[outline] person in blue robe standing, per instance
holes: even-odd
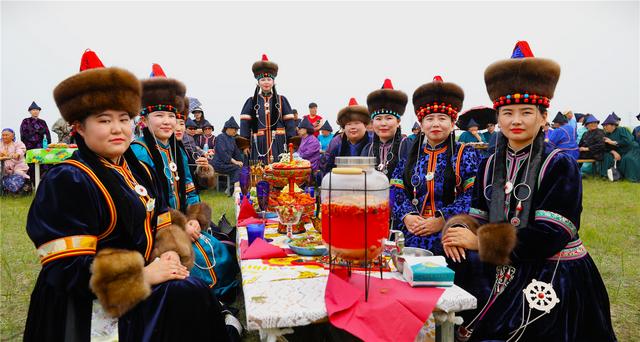
[[[228,175],[232,184],[238,181],[243,164],[243,155],[236,143],[236,137],[239,126],[235,119],[232,117],[226,121],[223,127],[222,132],[218,137],[213,158],[213,166],[216,172]]]
[[[382,88],[371,92],[367,97],[367,104],[371,119],[374,135],[373,140],[363,148],[361,155],[363,156],[376,157],[376,169],[383,173],[390,179],[400,161],[406,157],[410,143],[407,138],[403,138],[401,132],[401,118],[404,113],[408,99],[407,95],[402,91],[394,89],[390,79],[386,79],[383,83]]]
[[[182,82],[167,77],[161,67],[157,64],[153,64],[153,77],[141,81],[143,89],[141,114],[146,126],[143,130],[143,136],[132,143],[131,148],[139,159],[151,166],[162,187],[163,193],[166,197],[166,201],[170,207],[185,212],[188,206],[200,202],[188,164],[188,158],[183,144],[175,138],[174,134],[178,119],[186,120],[186,113],[180,112],[184,106],[186,87]]]
[[[549,131],[548,139],[550,144],[555,148],[563,150],[572,157],[577,160],[579,156],[578,142],[576,141],[577,135],[573,125],[568,124],[568,119],[559,111],[553,120],[554,129]]]
[[[337,117],[337,124],[341,127],[342,133],[336,135],[331,141],[325,153],[321,158],[320,165],[320,170],[324,176],[329,173],[335,166],[335,158],[339,156],[360,156],[365,146],[371,141],[368,134],[367,127],[371,121],[367,107],[362,106],[358,104],[355,98],[351,98],[348,105],[339,111]]]
[[[395,198],[393,202],[392,215],[397,228],[404,233],[406,246],[426,249],[431,251],[436,255],[445,255],[441,242],[441,232],[447,219],[455,215],[468,212],[471,201],[471,189],[474,184],[476,172],[479,162],[479,156],[473,147],[456,142],[453,133],[456,118],[463,105],[464,92],[456,83],[444,82],[438,75],[433,81],[420,86],[413,94],[413,105],[418,120],[422,125],[422,130],[409,152],[406,159],[401,160],[392,176],[391,184],[394,189]]]
[[[463,314],[465,323],[458,329],[458,339],[476,341],[616,341],[611,322],[608,296],[599,272],[578,234],[582,207],[582,184],[578,166],[573,157],[545,142],[542,127],[546,121],[547,111],[560,74],[560,66],[552,60],[534,57],[527,43],[522,41],[517,44],[511,59],[492,63],[484,72],[488,94],[498,112],[498,122],[503,134],[499,139],[495,154],[482,162],[477,174],[470,213],[449,219],[445,227],[443,244],[456,254],[462,253],[464,261],[456,267],[456,283],[478,299],[477,310]]]
[[[250,151],[250,161],[261,161],[264,165],[279,161],[280,154],[288,151],[287,141],[296,135],[296,127],[294,115],[288,100],[286,97],[277,93],[274,81],[278,73],[278,65],[268,59],[264,54],[261,60],[254,63],[252,67],[253,74],[258,83],[255,88],[254,95],[246,100],[241,111],[240,135],[251,142]]]
[[[79,73],[64,80],[54,90],[54,98],[63,118],[74,126],[78,148],[71,158],[52,168],[39,187],[28,213],[27,234],[35,245],[42,266],[31,297],[24,335],[24,341],[89,341],[91,337],[92,305],[96,297],[107,315],[118,318],[119,341],[229,340],[224,315],[217,300],[201,280],[189,277],[187,267],[181,262],[191,257],[178,248],[159,253],[158,249],[170,247],[155,237],[162,231],[175,230],[152,171],[134,155],[129,144],[133,135],[131,121],[140,111],[141,85],[135,75],[121,68],[105,68],[93,51],[87,50],[83,56]],[[185,232],[181,238],[188,240]],[[190,320],[181,319],[188,315]]]

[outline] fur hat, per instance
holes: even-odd
[[[527,104],[542,105],[548,108],[550,101],[553,97],[556,85],[560,75],[560,66],[553,60],[534,57],[526,41],[518,41],[510,59],[498,61],[486,68],[484,76],[487,90],[496,110],[502,105],[517,104]]]
[[[155,64],[153,66],[152,78],[146,79],[141,81],[142,85],[142,108],[141,115],[146,115],[155,111],[170,111],[178,114],[184,107],[186,88],[183,83],[175,79],[168,78],[164,75],[164,71],[160,72],[159,65]]]
[[[255,78],[258,80],[265,77],[269,77],[273,79],[277,76],[278,70],[278,66],[276,63],[269,61],[268,57],[264,53],[261,60],[254,63],[253,62],[252,69]]]
[[[197,165],[195,171],[196,178],[199,185],[204,188],[212,188],[215,184],[215,169],[209,164],[204,165]]]
[[[143,274],[144,264],[144,257],[138,252],[129,250],[105,248],[99,251],[96,255],[91,266],[91,276],[89,286],[98,299],[107,314],[112,317],[119,317],[134,307],[151,294],[151,289],[149,284],[145,282]]]
[[[367,108],[358,104],[355,98],[351,98],[348,105],[340,110],[337,115],[337,123],[340,127],[344,128],[347,123],[353,121],[360,121],[367,125],[370,123],[371,119]]]
[[[176,117],[177,119],[186,120],[188,119],[189,111],[189,97],[185,96],[183,100],[183,105],[181,109],[176,113]]]
[[[419,123],[426,116],[433,113],[439,113],[449,115],[455,123],[458,113],[462,107],[464,99],[464,92],[461,87],[454,83],[446,82],[439,76],[435,76],[432,82],[424,84],[417,88],[413,94],[413,106]]]
[[[246,138],[239,135],[236,135],[235,138],[236,145],[241,151],[247,148],[250,148],[250,140]]]
[[[391,114],[398,118],[400,118],[404,113],[408,99],[407,95],[404,92],[394,89],[390,79],[385,79],[382,88],[371,92],[367,97],[367,106],[372,119],[377,115],[384,114]]]
[[[510,264],[510,255],[516,245],[517,240],[517,236],[515,227],[509,223],[490,223],[479,227],[477,231],[479,252],[480,259],[481,261],[497,265],[506,265]]]
[[[63,118],[70,123],[81,121],[90,115],[102,112],[106,110],[121,110],[127,112],[130,117],[134,117],[139,113],[141,97],[141,86],[139,80],[129,71],[116,67],[105,68],[94,52],[87,49],[82,57],[79,73],[72,76],[63,81],[55,87],[53,94],[56,104]]]

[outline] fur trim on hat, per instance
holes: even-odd
[[[337,115],[337,123],[340,127],[344,128],[347,123],[351,121],[360,121],[367,125],[371,122],[368,110],[366,107],[359,105],[354,105],[345,107],[340,110]]]
[[[560,75],[560,68],[559,64],[552,60],[542,58],[531,57],[527,58],[508,59],[495,62],[486,68],[484,75],[486,87],[491,101],[495,101],[499,97],[518,93],[522,94],[527,93],[546,97],[550,99],[553,98],[555,89]]]
[[[141,105],[141,85],[139,80],[129,71],[119,68],[112,67],[110,68],[99,68],[86,70],[72,76],[63,81],[55,87],[53,94],[56,104],[63,118],[70,123],[83,120],[90,115],[100,113],[106,110],[121,110],[127,112],[131,118],[138,115]]]
[[[477,231],[479,251],[480,260],[489,263],[497,265],[510,265],[510,255],[516,245],[517,240],[517,236],[515,227],[508,223],[497,223],[495,224],[486,224],[479,227]]]
[[[403,116],[408,100],[407,94],[399,90],[391,89],[379,89],[370,93],[367,97],[367,105],[370,114],[383,109],[395,112],[400,116]]]
[[[421,107],[435,103],[449,105],[458,112],[460,111],[463,105],[464,97],[464,92],[462,88],[455,83],[434,81],[434,82],[427,83],[422,85],[415,90],[413,94],[412,100],[415,112],[417,113]]]
[[[199,185],[204,188],[212,188],[215,184],[215,170],[211,165],[207,164],[205,165],[197,165],[196,167],[195,174]]]
[[[477,234],[477,230],[479,226],[479,224],[476,219],[469,215],[463,214],[459,214],[461,215],[456,215],[447,220],[442,231],[441,236],[445,236],[448,229],[452,227],[459,226],[465,227],[475,234]]]
[[[180,81],[173,79],[161,77],[155,77],[148,79],[142,80],[142,108],[149,106],[160,105],[172,105],[178,111],[183,110],[186,90],[185,85]]]
[[[98,299],[106,313],[112,317],[120,317],[150,295],[151,291],[150,285],[145,282],[143,274],[144,264],[144,260],[140,252],[127,250],[107,248],[99,251],[95,257],[91,267],[92,274],[89,285],[91,289]]]
[[[236,137],[235,135],[235,141],[237,146],[241,151],[245,149],[250,147],[250,140],[241,136],[237,135]]]
[[[258,76],[263,74],[266,73],[270,74],[274,77],[276,77],[278,72],[278,65],[275,63],[271,61],[258,61],[252,64],[252,71],[254,75],[254,77],[258,78]]]
[[[172,224],[157,231],[153,251],[152,249],[151,259],[159,257],[164,253],[168,251],[174,251],[180,256],[181,264],[185,266],[189,271],[193,266],[195,257],[191,241],[185,230],[185,226],[187,221],[185,216],[180,212],[170,208]]]
[[[210,225],[211,221],[212,211],[210,207],[205,203],[202,202],[190,205],[187,209],[187,220],[190,220],[194,219],[198,221],[202,230],[206,230]]]

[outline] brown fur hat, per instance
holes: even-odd
[[[212,188],[215,184],[215,170],[211,165],[207,164],[208,165],[197,165],[196,167],[195,174],[197,177],[199,185],[205,188]]]
[[[241,151],[245,149],[250,147],[250,143],[249,139],[246,138],[239,135],[236,135],[235,137],[235,141],[237,146]]]
[[[447,220],[442,231],[442,236],[445,237],[447,230],[451,227],[458,226],[462,226],[467,228],[477,235],[477,230],[479,225],[476,219],[469,215],[464,214],[460,214],[454,216]]]
[[[185,96],[183,100],[183,105],[182,107],[176,115],[177,119],[181,119],[186,121],[188,119],[189,111],[189,97]]]
[[[111,67],[109,68],[97,68],[85,70],[66,79],[55,87],[53,94],[56,104],[63,118],[70,123],[81,121],[90,115],[102,112],[106,110],[121,110],[127,112],[131,118],[137,116],[140,110],[141,98],[141,88],[140,81],[130,72],[121,68]]]
[[[492,223],[480,226],[477,231],[479,251],[480,260],[489,263],[497,265],[506,265],[510,264],[510,260],[509,256],[515,247],[517,242],[517,236],[515,227],[508,223]]]
[[[261,60],[253,63],[252,67],[252,71],[256,79],[259,79],[268,75],[264,75],[267,74],[271,76],[269,77],[276,78],[278,71],[278,65],[271,61],[269,61],[267,56],[264,53]]]
[[[495,62],[486,68],[484,76],[485,82],[490,99],[494,102],[494,108],[508,104],[509,103],[499,101],[500,97],[517,94],[525,94],[536,95],[545,97],[549,99],[553,98],[555,90],[560,74],[560,65],[553,60],[534,57],[527,42],[521,41],[516,44],[512,58]],[[527,102],[534,104],[541,104],[548,106],[548,102],[535,103]]]
[[[202,230],[208,229],[206,228],[210,226],[212,212],[211,208],[205,203],[202,202],[190,205],[187,209],[187,219],[190,220],[194,219],[198,221]]]
[[[423,120],[418,114],[421,108],[436,103],[439,105],[443,103],[447,106],[451,106],[454,111],[459,112],[463,106],[464,96],[464,92],[461,87],[454,83],[441,81],[443,80],[437,75],[432,82],[424,84],[419,87],[414,91],[412,100],[415,112],[418,116],[419,121]],[[449,114],[440,110],[432,111],[434,112]],[[457,112],[456,115],[452,115],[454,122],[457,115]]]
[[[408,99],[407,94],[399,90],[394,90],[390,80],[386,79],[381,90],[379,89],[372,92],[367,96],[367,104],[370,115],[379,112],[378,114],[393,114],[385,112],[388,111],[395,113],[401,116],[404,114]]]
[[[91,267],[92,275],[90,279],[90,288],[96,296],[107,314],[113,317],[119,317],[128,311],[150,295],[151,291],[150,285],[145,282],[143,274],[144,264],[144,259],[140,252],[120,249],[112,249],[108,248],[99,251],[95,257]]]
[[[190,270],[193,266],[195,257],[191,241],[185,230],[185,226],[187,221],[186,217],[179,211],[172,209],[170,209],[171,214],[172,224],[157,231],[153,249],[151,255],[151,259],[159,257],[165,252],[170,251],[174,251],[180,256],[181,264]]]
[[[142,108],[158,105],[170,105],[174,107],[176,112],[178,112],[184,108],[186,88],[182,82],[174,79],[163,77],[153,77],[153,78],[142,80]]]
[[[369,114],[369,112],[367,108],[358,104],[355,98],[351,98],[348,106],[345,107],[340,110],[337,115],[337,123],[340,127],[344,128],[347,123],[353,121],[360,121],[367,125],[369,124],[371,120]]]

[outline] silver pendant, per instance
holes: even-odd
[[[411,202],[413,206],[417,206],[419,202],[417,198],[413,198]]]
[[[510,194],[513,189],[513,184],[509,181],[507,181],[504,187],[505,194]]]
[[[386,168],[382,170],[382,173],[386,175],[388,174],[388,170]]]
[[[180,177],[176,175],[175,178],[176,181],[179,181],[180,179]]]
[[[177,166],[174,162],[170,162],[169,164],[169,168],[172,172],[176,172],[177,170]]]
[[[143,197],[148,195],[147,189],[143,186],[138,184],[134,188],[135,192],[140,196],[144,196]]]
[[[435,175],[434,176],[434,172],[428,172],[425,177],[427,181],[431,181],[433,180]]]
[[[521,221],[518,217],[513,217],[510,221],[511,224],[516,227],[519,226],[519,225]]]
[[[146,204],[146,208],[147,212],[150,212],[154,210],[155,206],[155,200],[154,198],[150,198],[148,202]]]

